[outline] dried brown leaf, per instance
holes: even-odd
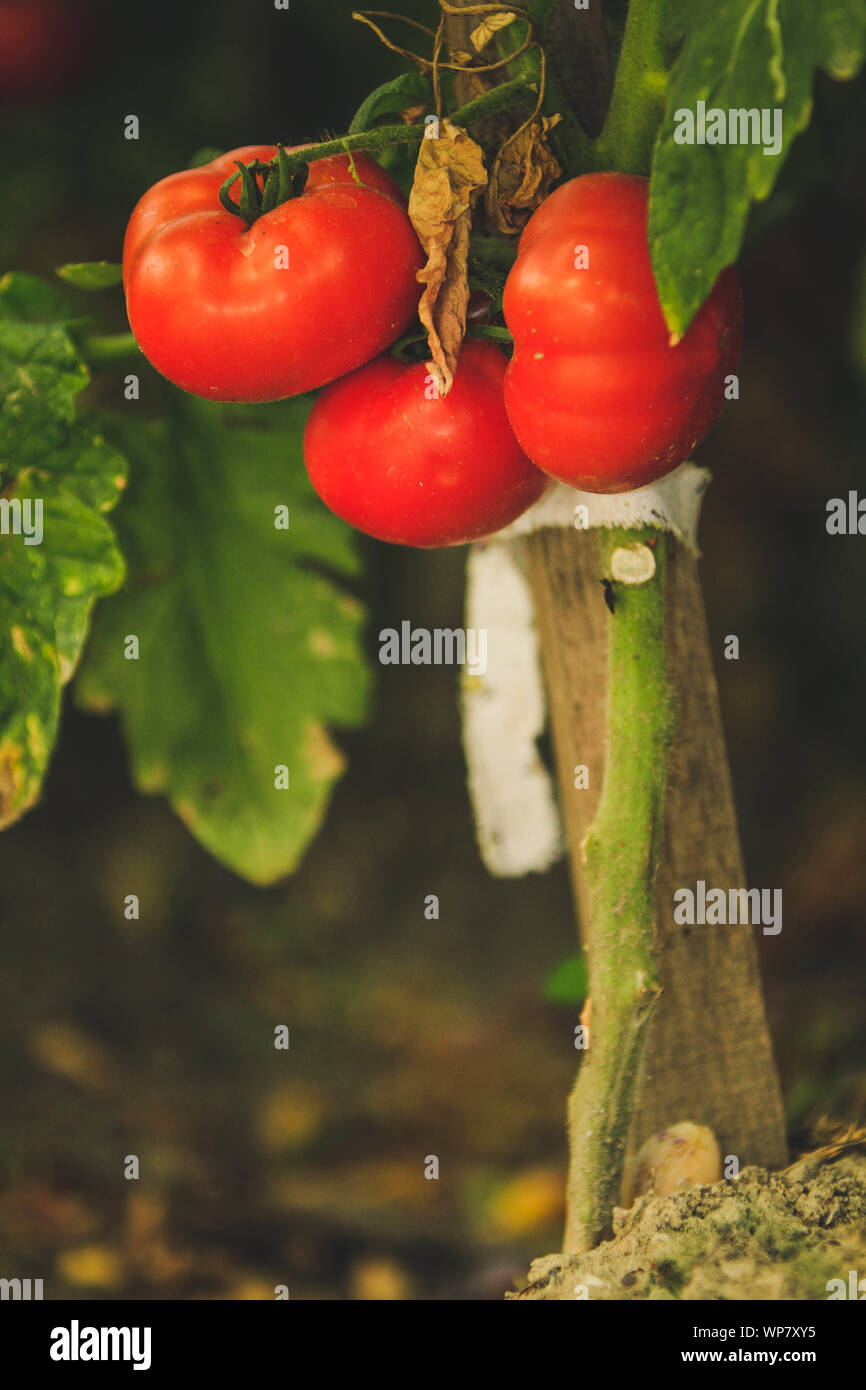
[[[534,210],[539,206],[562,171],[548,144],[547,135],[561,121],[561,115],[535,117],[505,142],[494,160],[486,193],[486,211],[492,226],[499,232],[510,235],[520,232]]]
[[[422,140],[409,202],[409,216],[427,256],[427,264],[418,274],[419,282],[425,286],[419,306],[419,317],[427,330],[432,362],[427,365],[441,397],[450,391],[465,330],[469,291],[467,273],[472,206],[488,181],[481,148],[462,130],[444,118],[440,121],[438,138]]]
[[[494,36],[499,31],[510,25],[517,17],[514,13],[501,12],[490,16],[483,20],[470,35],[470,40],[477,52],[481,52]]]

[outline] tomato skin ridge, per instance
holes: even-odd
[[[657,292],[647,244],[648,181],[637,176],[605,173],[584,175],[561,186],[541,206],[527,224],[504,291],[504,316],[516,343],[504,386],[506,408],[513,430],[529,458],[552,477],[582,491],[618,492],[646,486],[680,465],[712,427],[723,407],[726,379],[736,369],[741,347],[741,295],[735,270],[727,267],[681,341],[672,347]]]

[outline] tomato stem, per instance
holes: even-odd
[[[415,364],[426,360],[430,356],[427,334],[420,326],[416,326],[395,343],[389,350],[390,355],[398,361],[407,364]]]
[[[412,124],[388,125],[322,142],[289,153],[280,145],[277,156],[269,163],[254,162],[246,166],[238,164],[238,171],[227,178],[220,189],[220,202],[227,211],[242,218],[249,225],[259,217],[302,192],[309,164],[322,159],[364,151],[375,155],[400,144],[421,144],[427,129],[423,121]],[[449,118],[456,126],[467,127],[522,101],[534,100],[534,95],[522,78],[503,84],[475,99],[453,113]],[[240,177],[242,181],[240,200],[236,203],[230,196],[230,190]],[[259,176],[264,180],[263,190],[259,188]],[[278,174],[277,184],[273,183],[275,170]]]
[[[665,35],[670,16],[671,0],[631,0],[610,104],[604,126],[594,146],[597,168],[641,175],[649,175],[653,147],[664,112],[673,46]]]
[[[501,343],[513,344],[513,336],[507,328],[495,325],[483,324],[473,324],[468,328],[466,337],[481,338]]]
[[[669,748],[677,717],[666,654],[665,607],[668,538],[653,528],[615,529],[598,532],[602,574],[610,575],[612,554],[619,547],[652,544],[655,567],[650,580],[635,585],[618,584],[616,608],[607,616],[609,663],[607,728],[608,748],[601,798],[582,851],[593,927],[589,947],[593,1012],[591,1040],[569,1103],[570,1170],[565,1251],[580,1254],[594,1247],[609,1231],[612,1208],[617,1204],[625,1152],[648,1025],[660,988],[654,940],[654,882],[660,858]]]
[[[448,117],[453,124],[466,128],[515,105],[521,99],[535,101],[537,94],[523,76],[501,84],[470,101]]]

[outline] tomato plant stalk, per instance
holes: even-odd
[[[593,1004],[590,1044],[569,1103],[571,1157],[565,1249],[572,1252],[590,1249],[606,1232],[617,1197],[647,1026],[660,989],[654,942],[653,883],[659,861],[669,746],[675,720],[674,702],[668,677],[665,646],[666,548],[664,534],[654,530],[628,531],[613,528],[599,534],[599,558],[602,574],[609,580],[613,553],[641,545],[651,560],[652,575],[640,585],[616,584],[609,613],[608,759],[598,811],[583,846],[584,870],[590,903],[592,935],[589,951]]]
[[[736,887],[745,881],[695,557],[668,532],[600,529],[594,532],[543,530],[527,538],[527,557],[541,643],[572,872],[589,963],[592,1006],[588,1045],[568,1107],[570,1159],[565,1252],[582,1253],[608,1235],[628,1154],[656,1130],[687,1119],[713,1127],[726,1154],[774,1167],[785,1160],[784,1119],[750,933],[708,926],[688,941],[672,922],[672,892],[697,877]],[[590,147],[590,167],[647,175],[663,111],[671,54],[665,35],[671,0],[631,0],[611,100],[600,134]],[[610,578],[613,551],[654,541],[655,571],[642,585],[615,585],[613,613],[602,602],[599,582]],[[576,790],[572,773],[578,764],[589,764],[592,790]],[[584,157],[566,175],[586,172]]]
[[[652,147],[663,116],[671,55],[671,46],[665,36],[671,0],[639,0],[630,5],[610,104],[603,128],[594,147],[597,168],[642,175],[648,174]]]

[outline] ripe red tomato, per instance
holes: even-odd
[[[509,420],[525,452],[539,468],[575,488],[610,494],[647,485],[680,464],[714,424],[723,406],[725,377],[735,369],[741,347],[741,294],[734,269],[725,269],[682,340],[671,347],[652,272],[647,241],[648,180],[614,173],[584,174],[560,187],[541,206],[526,225],[504,293],[504,314],[516,345],[506,378],[505,397]]]
[[[124,244],[124,279],[130,325],[141,349],[156,369],[183,390],[214,400],[260,402],[279,399],[316,388],[361,365],[391,345],[412,321],[421,292],[415,274],[425,261],[407,214],[402,193],[375,162],[364,156],[340,156],[312,163],[304,193],[257,219],[250,227],[219,204],[219,189],[238,161],[271,160],[277,147],[250,146],[229,153],[208,164],[161,180],[144,195],[131,216]]]
[[[309,417],[304,440],[305,463],[314,488],[327,506],[345,521],[380,540],[419,547],[436,547],[465,543],[493,533],[516,518],[540,496],[549,482],[521,452],[507,419],[501,392],[507,359],[493,344],[469,339],[463,346],[451,392],[439,400],[424,363],[408,365],[385,355],[325,389]]]
[[[70,78],[81,70],[89,25],[87,7],[78,0],[0,0],[0,105],[12,105],[31,100],[40,100],[50,96],[63,87]]]

